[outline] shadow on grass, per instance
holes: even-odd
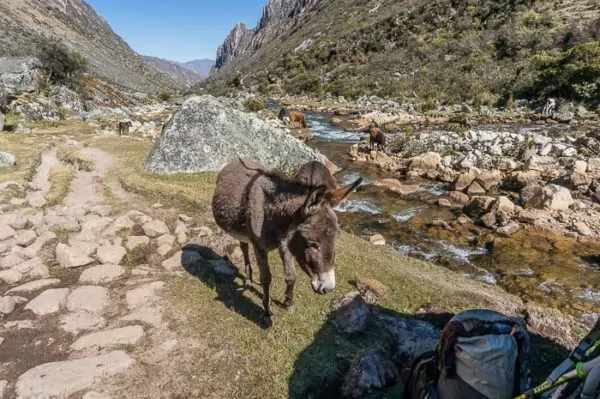
[[[335,326],[335,320],[344,312],[343,308],[332,312],[326,322],[308,347],[300,353],[295,362],[293,372],[288,381],[288,399],[365,398],[401,398],[403,393],[403,385],[399,378],[403,370],[411,367],[412,362],[418,354],[434,349],[437,342],[434,338],[454,315],[450,312],[406,314],[378,305],[366,305],[370,308],[371,314],[366,330],[349,335],[339,332]],[[560,362],[568,356],[570,350],[548,339],[530,331],[531,351],[529,362],[532,375],[532,386],[539,384]],[[385,381],[385,386],[373,390],[360,392],[360,385],[377,379],[367,375],[382,373],[381,366],[375,366],[364,363],[358,368],[361,379],[356,379],[356,368],[352,366],[364,353],[375,351],[391,361],[388,367],[392,369]],[[424,327],[428,324],[434,327],[430,330]],[[349,378],[347,383],[348,374],[354,377]]]
[[[228,308],[256,324],[262,328],[266,328],[263,322],[264,309],[258,305],[245,295],[246,290],[262,300],[262,293],[253,287],[245,287],[242,282],[243,277],[227,258],[222,257],[208,247],[196,244],[187,244],[182,249],[181,264],[186,271],[200,280],[208,287],[215,290],[217,294],[216,300],[221,301]]]

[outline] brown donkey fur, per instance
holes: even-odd
[[[304,184],[316,186],[323,185],[330,189],[336,188],[336,183],[328,168],[323,163],[316,161],[311,161],[302,165],[298,170],[294,178],[296,180]]]
[[[124,132],[128,133],[132,125],[132,122],[130,121],[119,121],[117,125],[118,133],[120,136]]]
[[[289,117],[292,124],[297,123],[295,122],[299,123],[302,128],[306,128],[307,126],[304,115],[302,112],[294,111],[289,113]]]
[[[380,148],[384,148],[386,144],[386,138],[384,132],[373,122],[370,127],[369,134],[369,145],[370,149],[373,149],[373,145],[377,143],[377,152]]]
[[[249,243],[253,246],[260,273],[260,280],[263,290],[263,302],[266,324],[271,325],[270,285],[272,280],[268,262],[268,252],[278,249],[284,267],[286,286],[284,303],[287,308],[293,306],[294,288],[296,277],[294,258],[303,270],[310,277],[313,291],[320,294],[325,294],[335,288],[334,264],[335,260],[335,242],[340,232],[336,214],[332,208],[344,200],[349,193],[361,183],[361,178],[352,184],[338,189],[329,189],[324,185],[315,186],[297,181],[267,170],[260,164],[238,158],[230,162],[219,172],[212,201],[212,210],[217,225],[227,233],[240,240],[245,264],[245,278],[247,287],[252,281],[252,270],[249,257]]]

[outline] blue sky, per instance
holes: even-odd
[[[132,48],[141,54],[155,56],[181,62],[202,58],[214,59],[217,48],[236,23],[243,22],[254,28],[262,13],[262,9],[268,0],[99,0],[86,0],[102,17],[106,19],[116,33],[129,43]]]

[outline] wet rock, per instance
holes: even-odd
[[[588,226],[585,222],[577,222],[573,225],[575,229],[580,235],[581,235],[585,237],[593,236],[593,232]]]
[[[99,261],[104,264],[113,264],[118,265],[122,260],[126,254],[125,248],[120,245],[108,245],[102,245],[97,249],[96,256]]]
[[[481,195],[485,195],[486,194],[486,190],[476,181],[469,186],[467,190],[467,194],[471,196]]]
[[[80,276],[79,283],[100,284],[104,284],[112,281],[117,279],[122,276],[125,272],[124,268],[118,265],[112,264],[105,264],[91,267],[82,272]]]
[[[48,289],[40,294],[26,305],[25,310],[31,310],[35,315],[41,316],[58,312],[64,303],[69,291],[69,288],[60,288],[56,289]]]
[[[3,296],[5,297],[0,297],[0,314],[9,314],[13,312],[16,306],[16,302],[12,296]]]
[[[478,196],[472,198],[470,202],[464,207],[463,212],[468,216],[473,219],[478,219],[490,210],[491,206],[494,201],[493,197],[482,196]]]
[[[106,378],[124,371],[136,362],[123,351],[115,351],[92,357],[48,363],[36,366],[21,375],[14,386],[18,398],[49,397],[67,397],[77,392],[90,387],[100,378]]]
[[[19,293],[26,293],[35,291],[51,286],[60,284],[61,280],[54,278],[49,279],[42,279],[34,281],[29,282],[13,288],[7,291],[6,294]]]
[[[15,244],[20,246],[22,247],[26,247],[30,245],[35,242],[37,236],[35,232],[31,230],[22,230],[18,232],[17,233]]]
[[[395,179],[384,179],[374,183],[374,186],[383,187],[390,191],[394,192],[403,196],[406,196],[425,191],[423,188],[413,185],[402,184],[399,180]]]
[[[93,262],[93,259],[88,256],[79,249],[70,247],[62,243],[59,243],[56,248],[56,257],[61,266],[65,268],[71,268],[84,266]]]
[[[108,303],[108,291],[106,288],[97,286],[82,286],[73,290],[67,297],[67,306],[68,310],[73,312],[80,311],[85,311],[93,313],[102,311]]]
[[[352,292],[343,296],[339,296],[332,299],[332,306],[335,311],[334,313],[333,322],[336,329],[342,333],[349,335],[355,333],[365,331],[371,318],[371,310],[367,304],[364,301],[359,292]]]
[[[91,348],[99,348],[97,349],[114,347],[118,345],[133,345],[137,344],[144,334],[143,328],[138,325],[130,326],[108,330],[100,331],[88,334],[79,338],[71,345],[71,349],[76,351]]]
[[[60,328],[65,331],[74,334],[78,334],[83,331],[100,329],[106,326],[107,322],[104,318],[96,314],[85,311],[77,311],[79,312],[69,313],[60,317]]]
[[[370,242],[375,245],[382,246],[386,244],[385,238],[380,234],[375,234],[377,235],[374,235],[369,238],[369,242]]]
[[[517,222],[511,221],[513,222],[510,222],[506,225],[498,228],[496,231],[498,234],[507,237],[509,237],[514,234],[519,230],[520,230],[520,226]]]
[[[489,228],[491,228],[495,227],[497,222],[495,214],[492,212],[488,212],[481,217],[481,223],[485,226]]]
[[[359,359],[353,363],[344,380],[341,390],[342,395],[347,398],[364,398],[373,391],[379,391],[383,389],[394,385],[398,382],[399,374],[397,369],[393,362],[378,351],[370,350],[362,354]]]
[[[169,229],[165,222],[158,220],[153,220],[144,224],[142,227],[144,231],[144,234],[150,237],[157,237],[166,234],[170,233]]]

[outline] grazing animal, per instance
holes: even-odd
[[[296,123],[297,121],[302,128],[306,128],[307,127],[307,123],[306,123],[304,114],[301,112],[295,111],[289,113],[289,117],[292,124]]]
[[[369,146],[372,151],[374,144],[377,144],[377,152],[381,148],[383,149],[386,144],[386,138],[384,133],[381,129],[377,127],[375,123],[372,123],[370,127],[369,134]]]
[[[282,121],[283,121],[287,114],[287,111],[285,107],[281,107],[281,108],[278,114],[278,118]]]
[[[119,136],[124,132],[128,133],[132,125],[132,122],[128,120],[126,121],[119,121],[117,125],[118,132]]]
[[[362,178],[347,186],[336,189],[329,189],[324,185],[309,185],[268,170],[260,164],[238,158],[229,163],[219,172],[212,201],[212,212],[218,227],[239,240],[245,263],[245,283],[248,287],[252,281],[252,271],[249,255],[249,244],[252,244],[258,265],[263,293],[264,321],[271,326],[272,310],[270,300],[270,287],[272,278],[268,262],[268,252],[278,249],[284,267],[286,287],[284,306],[293,307],[294,288],[296,277],[294,258],[310,278],[313,291],[323,295],[333,290],[336,283],[334,268],[335,256],[335,243],[340,231],[336,214],[332,208],[344,200],[349,193],[362,182]]]
[[[328,168],[323,163],[316,161],[311,161],[302,165],[298,170],[294,179],[304,184],[316,186],[323,185],[330,189],[336,188],[336,183]]]

